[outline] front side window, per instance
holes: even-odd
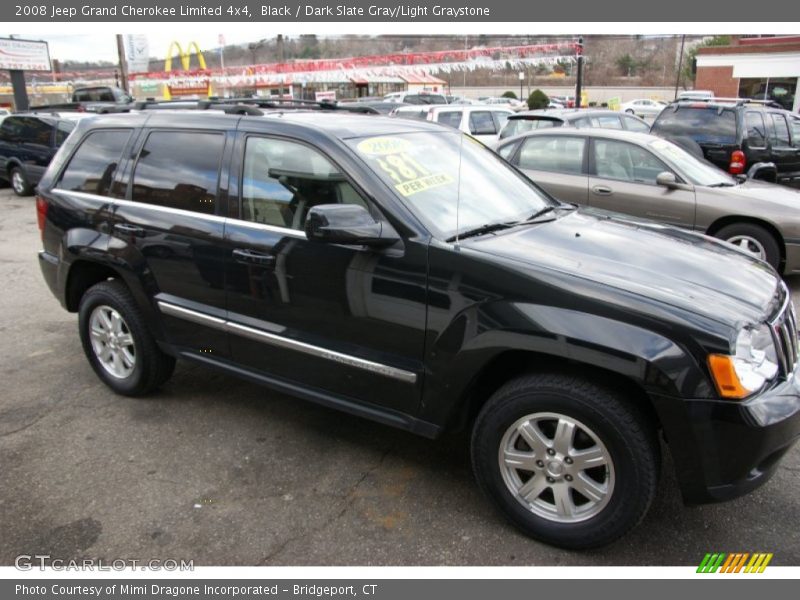
[[[584,138],[560,136],[538,136],[528,138],[524,141],[519,155],[518,166],[523,169],[539,170],[579,175],[582,171],[585,142]]]
[[[285,228],[303,230],[308,212],[312,207],[322,204],[358,204],[368,209],[367,204],[336,166],[320,153],[300,143],[270,138],[249,137],[246,144],[241,191],[241,218],[247,221]]]
[[[455,234],[490,223],[524,219],[552,203],[548,196],[491,150],[476,140],[455,130],[444,130],[435,132],[421,132],[345,140],[371,170],[414,212],[431,231],[445,239]]]
[[[635,118],[626,116],[622,116],[627,129],[631,131],[646,133],[649,133],[650,129],[649,125]]]
[[[20,120],[21,125],[20,142],[50,147],[54,128],[52,123],[43,120],[35,117],[22,117]]]
[[[449,127],[459,128],[461,121],[463,112],[459,111],[447,111],[439,113],[437,120],[440,124],[451,126]]]
[[[657,175],[662,172],[670,170],[648,150],[629,143],[612,140],[595,139],[594,144],[594,158],[595,170],[598,177],[620,180],[635,183],[655,184]]]
[[[112,130],[108,131],[95,131],[86,136],[70,160],[60,179],[59,187],[67,190],[85,192],[104,196],[109,194],[117,167],[124,148],[130,136],[130,130]]]
[[[747,111],[745,114],[745,123],[749,144],[753,147],[762,147],[766,146],[766,130],[763,116],[761,113],[754,111]]]
[[[470,133],[474,135],[492,135],[498,132],[497,131],[491,112],[487,111],[475,111],[470,114],[469,122],[470,124]]]
[[[209,214],[214,214],[220,163],[225,139],[222,133],[174,131],[156,131],[149,134],[141,151],[133,174],[133,201]]]

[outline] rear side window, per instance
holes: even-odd
[[[501,138],[505,138],[536,129],[552,128],[562,123],[558,121],[540,119],[513,119],[509,118],[506,125],[501,132]]]
[[[460,125],[463,113],[460,111],[448,111],[446,112],[442,112],[438,114],[437,122],[451,127],[458,128]]]
[[[471,113],[469,119],[470,133],[474,135],[491,135],[497,133],[497,130],[491,112],[487,111],[476,111]]]
[[[53,134],[54,124],[35,117],[20,117],[20,123],[19,142],[27,143],[46,146],[50,146]]]
[[[584,138],[570,137],[556,137],[538,136],[525,139],[519,154],[518,165],[521,169],[541,170],[579,175],[582,171],[585,142]]]
[[[676,110],[668,108],[661,112],[653,127],[653,132],[675,136],[687,136],[698,142],[725,143],[736,143],[737,135],[737,124],[735,111],[728,109],[720,109],[716,107],[680,107]]]
[[[201,132],[158,131],[150,133],[140,153],[133,176],[133,201],[209,214],[214,214],[218,183],[220,162],[224,146],[224,137],[221,133]]]
[[[0,126],[0,140],[8,142],[14,142],[19,140],[23,130],[23,123],[21,118],[19,117],[10,116],[5,118]]]
[[[766,146],[766,129],[764,119],[761,113],[753,111],[749,111],[745,113],[745,123],[748,141],[751,147],[762,147]]]
[[[772,113],[771,116],[774,126],[774,132],[772,138],[773,143],[775,146],[784,147],[790,146],[789,130],[786,119],[783,115]]]
[[[114,130],[112,131],[96,131],[89,134],[82,142],[70,160],[61,177],[58,187],[72,191],[77,191],[101,195],[108,195],[123,150],[130,136],[130,130]]]

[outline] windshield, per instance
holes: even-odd
[[[346,141],[367,164],[411,209],[432,231],[445,238],[488,224],[522,220],[555,203],[496,154],[474,139],[457,131],[421,132],[376,137],[351,139]]]
[[[653,126],[653,133],[658,132],[659,135],[668,134],[675,136],[687,136],[699,143],[736,143],[737,132],[736,113],[732,110],[706,106],[697,108],[689,107],[680,107],[676,110],[666,109],[661,112]]]
[[[706,186],[721,186],[736,185],[736,180],[723,171],[707,161],[700,160],[675,144],[666,140],[658,139],[649,144],[650,148],[659,156],[674,166],[680,175],[695,185]]]

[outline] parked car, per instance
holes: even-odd
[[[436,93],[426,92],[422,92],[396,92],[385,95],[383,99],[387,102],[401,103],[419,105],[442,104],[448,104],[444,95]]]
[[[777,183],[800,188],[800,132],[797,127],[795,114],[760,102],[748,100],[716,100],[709,101],[673,102],[657,117],[651,129],[652,133],[674,141],[680,145],[685,145],[687,141],[698,146],[707,160],[733,174],[743,174],[752,164],[764,162],[774,163]]]
[[[484,100],[484,104],[495,105],[502,105],[507,107],[516,112],[517,112],[529,109],[527,103],[516,98],[502,97],[489,97]]]
[[[715,96],[714,92],[706,90],[688,90],[680,92],[677,96],[675,100],[709,100],[714,98]]]
[[[465,96],[452,96],[448,95],[446,98],[448,104],[465,105],[469,105],[474,104],[477,102]]]
[[[657,490],[662,432],[687,503],[725,500],[751,491],[767,480],[800,434],[796,320],[788,289],[769,265],[720,241],[656,224],[597,215],[556,201],[493,152],[457,130],[427,122],[363,115],[283,110],[271,119],[250,106],[245,115],[169,110],[106,115],[80,122],[41,180],[36,207],[43,248],[38,257],[46,283],[67,310],[78,313],[78,328],[86,358],[101,381],[121,395],[143,395],[168,381],[177,357],[337,409],[434,438],[449,430],[468,427],[476,480],[494,503],[523,533],[568,548],[595,547],[619,538],[642,520]],[[307,461],[324,460],[324,450],[309,448]]]
[[[540,109],[517,113],[509,117],[508,121],[499,134],[499,139],[502,140],[531,130],[558,127],[621,129],[640,132],[650,132],[650,125],[638,117],[626,114],[622,114],[606,109]]]
[[[498,132],[505,126],[507,119],[514,114],[510,109],[500,105],[434,105],[430,106],[406,106],[398,108],[390,113],[393,117],[405,118],[430,121],[453,127],[471,135],[486,144],[495,144],[498,139]]]
[[[66,139],[79,119],[86,115],[78,113],[15,113],[4,118],[0,124],[0,178],[9,182],[14,192],[20,196],[27,196],[32,194],[35,187],[58,149]]]
[[[635,99],[620,105],[620,110],[625,113],[642,117],[656,117],[663,109],[668,104],[661,101],[649,99]]]
[[[549,192],[561,200],[653,220],[720,238],[767,262],[780,273],[800,273],[800,191],[760,181],[735,178],[707,162],[695,157],[671,142],[648,134],[599,130],[562,130],[533,131],[499,144],[498,152]]]
[[[395,102],[387,102],[382,100],[376,101],[363,101],[359,100],[358,102],[339,102],[338,106],[349,109],[352,108],[357,108],[366,107],[371,108],[381,114],[388,114],[399,106],[406,106],[403,104],[399,104]]]

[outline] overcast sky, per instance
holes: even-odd
[[[116,34],[53,35],[38,35],[22,33],[13,33],[15,37],[27,39],[48,41],[51,59],[63,60],[90,61],[103,60],[117,63]],[[171,42],[176,39],[184,48],[192,41],[196,41],[202,51],[207,51],[219,47],[219,33],[224,34],[226,44],[238,44],[259,40],[251,35],[233,31],[222,31],[217,33],[199,31],[192,35],[156,32],[147,35],[151,57],[164,58]]]

